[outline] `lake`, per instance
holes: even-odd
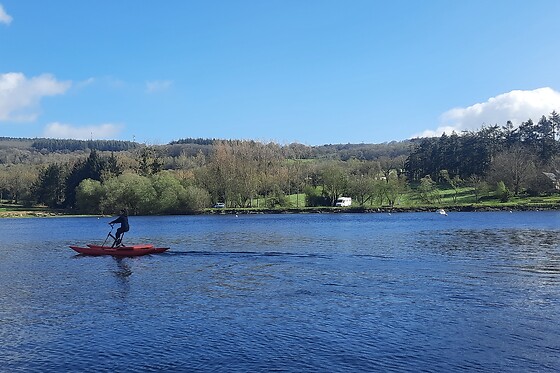
[[[78,255],[67,247],[74,244],[102,243],[108,233],[110,217],[0,219],[0,371],[11,372],[177,372],[473,372],[554,372],[560,370],[560,212],[480,212],[443,215],[437,213],[249,215],[130,217],[131,230],[125,237],[125,243],[150,243],[171,247],[168,253],[133,258],[91,257]]]

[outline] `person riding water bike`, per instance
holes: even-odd
[[[116,233],[115,240],[113,243],[112,247],[119,246],[122,244],[122,236],[124,233],[129,231],[128,214],[127,210],[126,209],[122,209],[118,218],[114,220],[109,223],[112,227],[114,225],[112,224],[120,223],[120,227],[117,229]]]

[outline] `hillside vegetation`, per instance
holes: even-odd
[[[126,207],[134,214],[181,214],[205,211],[216,203],[223,203],[227,209],[285,209],[320,208],[332,206],[341,195],[353,197],[352,208],[357,210],[412,209],[431,209],[443,206],[457,209],[527,207],[555,208],[557,201],[557,171],[560,167],[560,145],[558,139],[560,116],[554,112],[534,122],[530,119],[515,128],[509,122],[504,126],[484,127],[477,131],[381,144],[335,144],[311,146],[295,143],[285,145],[250,141],[185,138],[163,145],[148,145],[131,142],[102,140],[79,141],[73,140],[0,138],[0,203],[50,208],[73,213],[104,214]]]

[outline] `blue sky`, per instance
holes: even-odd
[[[71,1],[0,0],[0,136],[133,140],[156,145],[187,137],[258,140],[313,145],[340,143],[377,143],[479,128],[483,125],[502,124],[511,119],[515,124],[560,110],[560,31],[558,26],[559,0],[456,0],[394,1],[266,0],[254,1],[122,0]]]

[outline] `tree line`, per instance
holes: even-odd
[[[330,145],[311,147],[300,144],[261,143],[257,141],[184,139],[166,145],[152,146],[138,144],[116,151],[86,141],[87,148],[79,147],[74,151],[50,151],[44,146],[33,151],[23,146],[0,147],[0,199],[31,205],[37,204],[89,213],[111,213],[126,206],[133,214],[174,214],[191,213],[220,202],[231,208],[256,207],[295,207],[333,205],[339,196],[350,196],[359,206],[394,206],[413,190],[417,203],[436,203],[440,200],[439,187],[444,186],[455,191],[457,196],[461,188],[469,186],[479,200],[492,191],[504,201],[514,195],[555,194],[554,176],[557,172],[560,147],[558,140],[560,117],[555,111],[536,122],[529,120],[515,128],[509,121],[503,126],[484,127],[477,131],[370,146],[363,144]]]
[[[76,151],[83,150],[112,151],[114,152],[130,150],[135,148],[139,145],[129,141],[107,140],[81,140],[59,139],[35,139],[31,145],[31,147],[37,150],[42,151],[54,152],[61,151]]]
[[[560,146],[558,141],[560,125],[560,115],[554,111],[548,116],[542,116],[536,124],[530,119],[515,128],[509,120],[504,126],[486,126],[477,131],[468,131],[459,135],[455,133],[448,135],[444,134],[438,138],[425,138],[416,140],[415,148],[408,157],[405,166],[409,182],[419,182],[427,177],[436,182],[449,182],[453,180],[464,182],[470,181],[471,185],[485,181],[491,185],[502,182],[510,194],[517,195],[523,192],[535,195],[552,192],[551,188],[554,186],[545,174],[555,173],[559,168],[559,154]]]

